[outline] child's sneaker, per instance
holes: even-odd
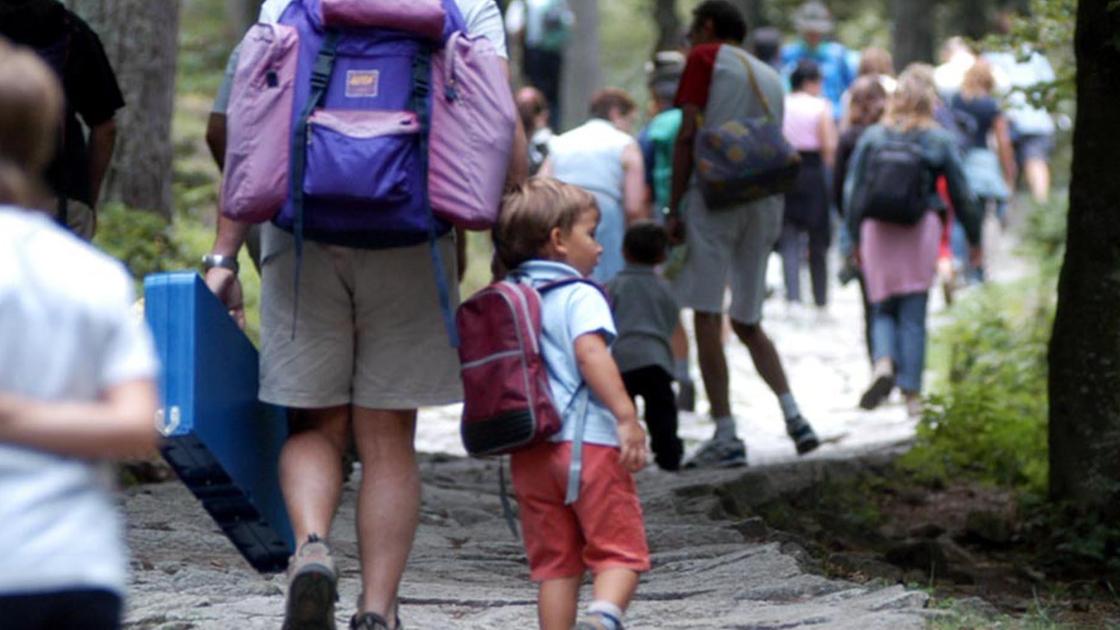
[[[598,614],[592,614],[579,620],[572,630],[623,630],[622,624],[613,624],[609,625],[606,619],[602,616]]]
[[[713,438],[701,446],[685,464],[685,468],[696,468],[713,467],[717,468],[747,466],[745,443],[739,438]]]
[[[297,550],[289,564],[289,586],[283,630],[335,630],[334,604],[337,599],[337,570],[329,548],[318,536],[312,534]]]
[[[811,426],[802,416],[798,415],[797,417],[787,420],[787,433],[794,442],[798,455],[804,455],[814,450],[820,446],[819,440]]]

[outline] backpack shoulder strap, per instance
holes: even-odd
[[[748,53],[738,48],[733,54],[744,66],[747,72],[748,78],[752,91],[761,103],[767,118],[773,118],[773,114],[769,103],[759,85],[753,69],[753,65],[748,58]]]

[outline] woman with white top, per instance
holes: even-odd
[[[539,174],[584,188],[595,197],[600,211],[600,220],[594,236],[604,249],[599,262],[591,277],[602,284],[611,280],[623,267],[622,241],[627,225],[637,220],[649,218],[649,208],[646,202],[644,164],[640,148],[635,138],[630,135],[637,110],[634,102],[623,90],[609,87],[595,94],[591,103],[591,118],[581,126],[554,138],[550,144],[548,157]]]

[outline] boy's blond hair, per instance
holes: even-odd
[[[551,178],[533,177],[504,196],[499,220],[492,233],[499,260],[508,271],[529,260],[540,257],[542,249],[548,244],[552,230],[558,228],[565,233],[570,231],[583,212],[597,207],[594,197],[583,189]]]
[[[38,176],[49,161],[56,147],[56,135],[61,119],[62,93],[53,71],[29,49],[12,45],[0,37],[0,203],[26,204],[30,195],[30,179]]]

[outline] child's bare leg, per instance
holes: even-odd
[[[538,594],[538,616],[541,630],[570,630],[575,623],[578,604],[579,589],[582,575],[545,580],[540,583]]]
[[[595,576],[593,591],[593,601],[588,612],[607,613],[616,618],[616,622],[621,623],[622,614],[626,611],[639,583],[639,574],[632,570],[624,568],[605,569]],[[613,606],[618,610],[609,610]]]

